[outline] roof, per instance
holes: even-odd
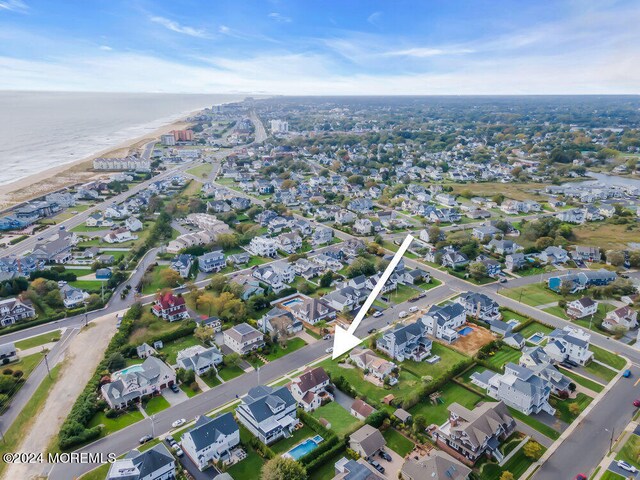
[[[379,430],[370,425],[365,425],[350,435],[350,443],[358,443],[367,457],[373,455],[379,450],[385,447],[386,441]]]
[[[298,384],[298,386],[302,392],[306,392],[313,389],[317,386],[329,381],[329,377],[325,371],[322,367],[317,367],[312,369],[308,369],[301,375],[296,379],[295,378],[293,382]]]
[[[187,431],[183,436],[190,436],[195,446],[197,451],[199,451],[211,445],[216,442],[220,436],[228,436],[239,430],[239,428],[233,417],[232,413],[228,412],[213,418],[205,416],[200,416],[197,420],[193,428]]]
[[[243,400],[243,404],[249,411],[258,423],[274,415],[273,410],[283,404],[285,408],[297,403],[287,388],[283,386],[276,388],[265,386],[258,386],[251,389]]]
[[[486,438],[491,436],[498,430],[500,425],[514,423],[513,419],[508,412],[506,405],[502,402],[487,402],[470,410],[463,406],[457,403],[451,404],[448,408],[449,412],[457,417],[457,424],[451,426],[451,431],[464,431],[470,443],[479,446],[483,444]]]
[[[161,443],[148,450],[141,452],[136,449],[131,450],[123,459],[117,460],[111,465],[107,478],[110,480],[114,479],[123,480],[137,480],[143,478],[150,478],[153,473],[164,468],[169,464],[175,464],[174,458],[164,445]]]
[[[406,460],[401,469],[402,477],[408,480],[466,480],[471,470],[471,469],[451,457],[440,451],[433,449],[428,456],[416,461],[412,459]]]
[[[360,399],[356,399],[351,406],[351,410],[355,411],[355,412],[364,417],[367,417],[376,410],[364,401]]]

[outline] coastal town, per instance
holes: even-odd
[[[3,452],[39,450],[50,453],[116,454],[112,463],[30,464],[23,462],[1,465],[6,478],[96,479],[257,479],[285,471],[294,479],[349,480],[636,478],[640,471],[639,387],[640,369],[640,132],[640,111],[636,100],[515,98],[256,98],[208,107],[184,120],[187,127],[165,133],[124,155],[94,158],[91,179],[12,206],[0,213],[0,427]],[[361,344],[333,360],[335,328],[347,329],[380,282],[382,288],[356,332]],[[408,234],[414,237],[408,249],[387,277],[386,270]],[[583,458],[588,471],[575,468],[577,457]]]

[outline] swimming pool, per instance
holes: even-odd
[[[543,340],[544,336],[542,333],[535,333],[531,336],[530,336],[528,340],[533,343],[536,344],[540,343]]]
[[[133,365],[131,366],[126,368],[122,370],[115,373],[114,376],[120,376],[135,372],[143,371],[143,369],[141,365]]]
[[[520,323],[521,322],[515,319],[510,319],[512,320],[507,321],[507,324],[512,325],[510,326],[515,327],[519,325]]]
[[[319,443],[323,442],[323,437],[316,435],[315,437],[307,439],[303,442],[298,444],[283,455],[285,457],[289,457],[295,460],[298,460],[318,447]]]
[[[470,326],[465,326],[465,327],[457,331],[459,332],[456,332],[460,335],[465,336],[468,334],[473,332],[473,328],[469,327]]]
[[[302,300],[299,298],[294,298],[281,303],[283,306],[288,307],[301,303],[302,303]]]

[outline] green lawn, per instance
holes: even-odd
[[[424,399],[415,406],[410,409],[410,412],[413,416],[422,415],[426,418],[428,424],[434,424],[441,425],[446,421],[449,415],[447,407],[453,403],[457,403],[467,408],[472,409],[482,400],[481,396],[453,382],[449,382],[440,390],[442,403],[434,405],[430,402],[428,398]]]
[[[411,298],[417,296],[420,292],[408,286],[404,285],[398,285],[397,289],[382,295],[388,299],[390,303],[395,304],[399,304],[405,302]]]
[[[546,335],[550,334],[553,330],[553,328],[547,326],[537,322],[533,322],[528,325],[518,332],[526,339],[527,339],[532,335],[536,333],[542,333]]]
[[[353,416],[337,402],[334,401],[318,408],[311,415],[317,419],[323,418],[330,422],[332,431],[336,433],[340,438],[355,431],[362,423]]]
[[[180,384],[180,389],[189,397],[187,398],[191,398],[195,396],[199,393],[201,393],[199,391],[197,392],[191,389],[190,386],[182,384],[181,386]]]
[[[151,273],[151,281],[149,284],[143,285],[142,294],[149,294],[154,293],[166,286],[162,280],[162,271],[167,269],[170,267],[167,265],[159,265],[154,267]]]
[[[87,426],[89,428],[99,425],[103,425],[101,436],[106,436],[114,432],[140,421],[144,418],[141,412],[137,410],[129,412],[126,412],[113,419],[107,418],[103,412],[96,413]]]
[[[87,291],[92,291],[99,292],[102,288],[102,281],[96,280],[77,280],[75,281],[69,282],[69,285]]]
[[[278,345],[273,345],[269,354],[265,355],[265,358],[269,361],[273,361],[283,356],[293,352],[307,345],[307,343],[303,339],[295,337],[287,341],[286,348],[283,348]]]
[[[211,171],[213,167],[213,165],[209,163],[206,163],[202,164],[187,170],[186,171],[185,173],[187,173],[197,177],[206,177]]]
[[[244,374],[244,370],[239,367],[224,366],[219,369],[219,375],[224,381],[228,381],[240,375]]]
[[[579,384],[599,394],[604,388],[604,386],[592,380],[565,369],[562,369],[561,372],[566,376],[570,378],[577,384]]]
[[[606,381],[607,383],[613,379],[617,373],[617,372],[605,366],[595,362],[591,361],[589,364],[584,367],[586,371]]]
[[[522,352],[507,345],[503,345],[498,351],[494,353],[489,355],[486,359],[494,370],[502,372],[504,369],[504,365],[510,362],[517,364]]]
[[[246,449],[247,457],[239,463],[234,465],[227,470],[227,473],[235,480],[253,480],[260,477],[260,472],[265,462],[252,448]]]
[[[553,407],[556,408],[556,417],[567,423],[571,423],[591,402],[592,398],[583,393],[578,393],[574,399],[561,400],[551,396],[550,402]],[[580,408],[578,415],[571,414],[569,407],[573,404],[577,404]]]
[[[409,371],[415,375],[420,377],[428,375],[434,377],[434,378],[442,374],[450,369],[456,364],[463,361],[468,360],[468,357],[452,349],[446,347],[436,342],[433,342],[432,351],[432,355],[438,355],[441,360],[434,364],[430,364],[426,362],[403,361],[401,365],[404,369]]]
[[[481,465],[479,478],[482,480],[498,480],[504,471],[508,471],[513,474],[514,478],[516,479],[520,478],[533,462],[533,461],[524,455],[523,447],[521,448],[500,468],[496,463],[488,462]]]
[[[560,437],[560,433],[552,428],[543,423],[531,416],[522,413],[516,410],[509,407],[510,414],[515,418],[535,429],[544,435],[554,440]]]
[[[405,457],[408,453],[412,451],[415,445],[412,441],[405,437],[400,433],[393,428],[389,428],[383,432],[383,437],[385,438],[387,447],[399,454],[401,457]]]
[[[150,416],[160,412],[165,409],[170,407],[170,404],[161,394],[150,399],[146,404],[144,408],[146,413]]]
[[[616,457],[617,460],[623,460],[639,469],[640,467],[640,460],[639,456],[640,450],[640,437],[634,434],[632,434],[624,444]]]
[[[56,331],[43,334],[23,340],[19,341],[15,343],[15,347],[21,350],[25,350],[49,343],[54,341],[58,341],[61,338],[60,331],[56,330]]]
[[[40,362],[43,357],[43,353],[35,353],[23,357],[17,362],[5,366],[5,368],[10,368],[15,371],[16,370],[22,370],[24,374],[24,378],[27,378],[30,374]]]
[[[221,384],[221,382],[217,377],[214,369],[211,369],[211,370],[205,373],[204,375],[200,376],[201,380],[205,382],[210,388],[213,388]]]
[[[625,480],[625,477],[622,476],[609,470],[606,470],[600,478],[600,480]]]
[[[625,360],[621,357],[614,353],[599,347],[595,345],[590,345],[590,350],[594,352],[594,358],[599,361],[608,365],[614,369],[619,370],[623,369],[626,364]]]
[[[346,451],[339,451],[332,457],[328,459],[318,468],[308,473],[308,480],[332,480],[335,475],[335,463],[341,459],[341,458],[346,456]]]
[[[192,346],[201,345],[198,339],[191,335],[169,342],[165,343],[161,351],[167,355],[166,361],[169,365],[173,365],[176,363],[176,359],[178,352]]]
[[[310,437],[315,436],[315,432],[311,428],[305,425],[303,427],[295,431],[290,437],[279,440],[269,447],[277,454],[282,454],[286,452],[299,443]]]
[[[520,287],[508,289],[504,289],[500,291],[501,294],[531,306],[536,306],[556,302],[562,299],[562,297],[546,287],[546,284],[540,283],[535,283]]]

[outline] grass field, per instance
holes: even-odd
[[[600,478],[600,480],[625,480],[625,477],[622,476],[609,470],[606,470]]]
[[[640,233],[636,227],[631,230],[627,230],[627,225],[617,225],[606,223],[596,222],[584,225],[576,226],[572,229],[575,239],[571,241],[578,245],[597,245],[605,250],[612,249],[628,249],[628,242],[636,242],[639,237]]]
[[[149,284],[143,285],[142,294],[151,294],[156,292],[166,286],[162,280],[162,272],[170,267],[167,265],[159,265],[154,267],[151,273],[151,281]]]
[[[552,332],[553,328],[547,326],[537,322],[533,322],[528,325],[518,332],[526,339],[527,339],[532,335],[539,332],[546,335]]]
[[[486,359],[493,369],[502,372],[504,369],[504,365],[510,362],[517,363],[522,353],[522,352],[509,346],[503,345],[499,350],[492,355],[490,354]]]
[[[97,292],[101,290],[102,286],[102,282],[98,280],[77,280],[75,281],[69,282],[69,285],[84,290]]]
[[[639,469],[640,467],[640,460],[638,454],[640,451],[640,437],[634,434],[632,434],[624,444],[616,457],[617,460],[623,460]]]
[[[532,460],[525,456],[522,447],[500,468],[496,463],[484,463],[480,468],[480,474],[479,476],[481,480],[498,480],[503,472],[507,471],[513,474],[513,478],[517,479],[520,478],[533,462]]]
[[[568,370],[562,369],[561,372],[566,376],[572,379],[576,383],[581,385],[597,393],[601,392],[604,388],[604,386],[592,380],[577,374],[573,372]]]
[[[595,345],[590,345],[590,350],[594,352],[594,358],[599,361],[606,364],[615,369],[620,370],[624,368],[626,364],[625,360],[621,357],[614,353],[604,349]]]
[[[264,461],[253,448],[250,447],[246,449],[247,457],[239,463],[230,467],[227,471],[232,477],[235,480],[252,480],[260,477],[260,474]],[[248,445],[249,441],[252,436],[244,427],[240,427],[240,432],[241,440],[244,445]]]
[[[515,300],[531,306],[536,306],[559,301],[562,297],[546,287],[546,285],[541,283],[535,283],[520,287],[501,290],[501,294]]]
[[[457,403],[470,409],[474,408],[476,404],[482,400],[481,396],[453,382],[449,382],[440,390],[442,403],[434,405],[425,399],[409,410],[413,416],[422,415],[426,418],[428,424],[435,424],[440,425],[446,421],[449,415],[447,408],[451,403]]]
[[[354,417],[345,409],[341,405],[334,401],[333,401],[315,410],[311,415],[317,419],[323,418],[331,423],[331,430],[335,432],[340,438],[355,431],[363,423]]]
[[[426,362],[422,362],[406,361],[401,364],[405,369],[410,371],[415,375],[420,377],[428,375],[434,377],[434,378],[446,371],[450,369],[456,364],[463,361],[468,360],[468,357],[452,349],[446,347],[436,342],[433,342],[431,353],[440,357],[440,361],[434,364],[430,364]]]
[[[211,171],[213,167],[213,165],[209,163],[206,163],[202,164],[187,170],[186,171],[185,173],[187,173],[197,177],[206,177]]]
[[[604,380],[608,383],[610,381],[614,378],[617,372],[605,366],[592,361],[584,367],[587,372],[591,373]]]
[[[399,454],[402,458],[410,452],[412,451],[415,445],[412,441],[405,437],[400,433],[393,428],[389,428],[383,432],[383,437],[385,438],[387,447]]]
[[[559,432],[550,427],[531,416],[522,413],[509,407],[510,414],[515,418],[530,426],[544,435],[554,440],[555,440],[561,436]]]
[[[150,399],[146,404],[144,408],[146,413],[150,416],[160,412],[165,409],[170,407],[170,404],[163,396],[159,395]]]
[[[166,361],[169,365],[173,365],[176,363],[176,359],[178,352],[192,346],[201,345],[198,339],[193,336],[187,336],[176,340],[165,343],[161,351],[167,355]]]
[[[295,351],[307,345],[307,343],[303,339],[295,337],[289,340],[288,339],[286,349],[279,346],[272,346],[271,351],[268,355],[265,355],[265,358],[270,361],[272,361]]]
[[[29,338],[19,341],[15,343],[15,347],[21,350],[25,350],[49,343],[53,341],[58,341],[60,338],[60,331],[54,331],[37,336]]]
[[[219,371],[219,375],[224,381],[228,381],[234,378],[243,374],[245,372],[241,368],[237,367],[223,366]]]
[[[583,393],[578,393],[575,399],[560,400],[552,397],[550,401],[551,405],[556,409],[556,417],[567,423],[571,423],[580,414],[576,415],[572,414],[569,408],[573,403],[579,405],[581,413],[593,399]]]
[[[113,419],[107,418],[103,412],[100,412],[92,418],[87,427],[91,428],[98,425],[103,425],[101,436],[102,437],[106,436],[114,432],[140,421],[144,418],[141,412],[137,410],[129,412],[126,412]]]
[[[388,298],[389,302],[396,305],[407,301],[420,293],[420,291],[415,290],[415,289],[405,285],[398,285],[397,289],[387,293],[383,295]]]
[[[182,322],[168,322],[165,320],[157,317],[147,310],[140,319],[134,322],[134,327],[128,339],[128,343],[138,345],[145,342],[151,344],[154,338],[156,338],[160,335],[170,333],[182,327]]]

